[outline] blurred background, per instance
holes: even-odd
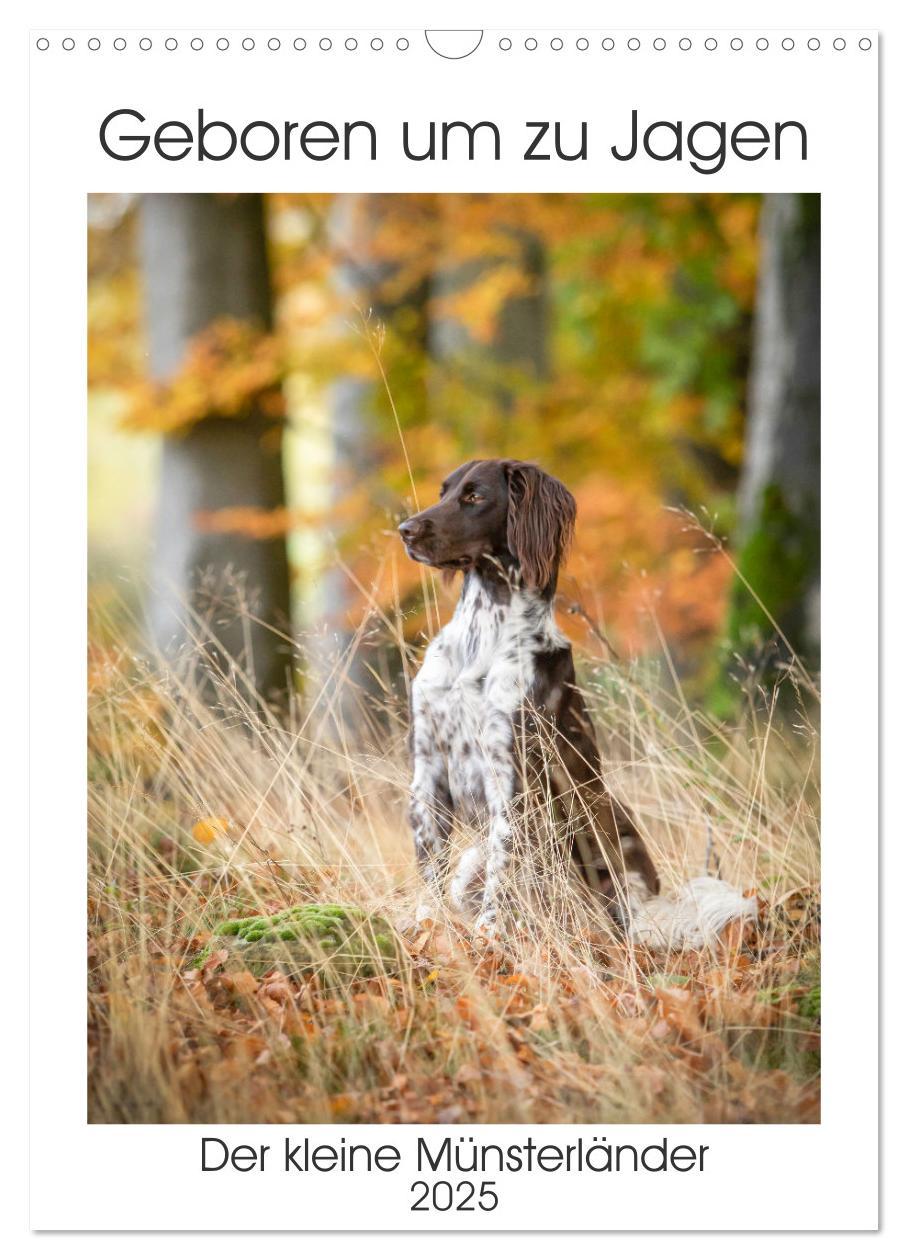
[[[157,195],[90,197],[88,211],[89,569],[93,612],[90,650],[101,659],[113,640],[147,631],[163,651],[175,651],[186,637],[187,609],[211,626],[230,656],[244,660],[263,694],[306,685],[324,645],[354,643],[360,676],[394,674],[394,638],[418,644],[455,598],[405,557],[396,534],[398,520],[435,499],[442,477],[467,458],[500,455],[537,461],[571,487],[580,507],[576,543],[560,586],[560,621],[579,646],[592,637],[621,659],[657,658],[690,697],[722,717],[732,714],[752,680],[785,671],[795,654],[811,671],[819,667],[819,198],[813,195]]]

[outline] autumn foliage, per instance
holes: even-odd
[[[341,630],[359,624],[370,592],[388,607],[403,603],[412,635],[431,620],[417,568],[398,553],[393,527],[405,513],[432,500],[442,477],[466,458],[502,454],[537,460],[569,484],[581,508],[576,546],[564,583],[595,590],[616,645],[630,654],[659,650],[662,636],[675,647],[685,672],[700,667],[723,622],[731,570],[714,551],[701,550],[666,507],[690,509],[725,536],[733,524],[733,494],[743,450],[744,399],[757,262],[757,198],[743,195],[524,195],[372,197],[344,207],[329,196],[271,196],[270,237],[278,316],[273,334],[221,319],[193,340],[180,371],[165,383],[151,383],[144,373],[142,319],[130,216],[90,237],[90,387],[119,394],[128,431],[176,436],[207,416],[227,416],[241,424],[253,406],[286,429],[287,505],[267,512],[241,504],[198,517],[199,529],[256,537],[290,536],[300,616],[313,622],[325,614]],[[364,390],[356,432],[332,433],[334,398],[349,386]],[[343,599],[326,605],[319,593],[339,561],[347,572]]]

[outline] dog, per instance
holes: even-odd
[[[590,892],[617,918],[627,911],[629,880],[640,895],[656,896],[660,880],[633,816],[605,788],[593,725],[576,679],[571,645],[556,625],[553,608],[559,570],[573,536],[577,504],[565,485],[533,463],[503,458],[466,462],[443,482],[438,503],[404,520],[398,529],[410,558],[449,574],[464,573],[462,592],[453,617],[430,644],[412,687],[411,718],[412,779],[409,812],[419,869],[433,902],[417,913],[430,917],[442,898],[449,865],[451,832],[457,818],[485,836],[463,854],[452,882],[451,897],[458,912],[476,914],[476,929],[495,932],[518,829],[525,826],[540,798],[551,802],[566,834],[570,858]]]

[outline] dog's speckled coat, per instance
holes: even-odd
[[[659,880],[643,839],[628,811],[605,790],[593,726],[576,682],[571,646],[555,624],[553,606],[558,570],[573,529],[576,504],[564,486],[537,467],[520,461],[490,460],[466,463],[443,483],[439,504],[405,521],[399,528],[411,557],[444,570],[464,572],[464,584],[454,615],[429,646],[411,692],[413,772],[410,811],[418,864],[434,902],[416,912],[419,918],[432,916],[440,903],[448,870],[453,825],[458,818],[483,837],[462,855],[450,892],[457,910],[477,915],[476,928],[492,931],[497,925],[502,888],[511,863],[516,829],[526,823],[534,802],[544,799],[563,824],[569,855],[589,888],[642,944],[702,944],[733,917],[752,915],[753,907],[720,880],[695,880],[675,897],[659,897]]]

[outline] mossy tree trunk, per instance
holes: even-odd
[[[794,653],[810,670],[819,667],[820,651],[820,202],[817,194],[771,194],[765,198],[761,222],[761,258],[749,392],[745,458],[739,492],[739,519],[736,550],[742,577],[732,588],[722,686],[736,659],[783,667]],[[748,584],[765,607],[748,591]]]
[[[195,617],[205,624],[204,639],[222,669],[237,661],[262,696],[269,697],[287,690],[290,662],[285,641],[268,627],[288,628],[290,612],[289,577],[285,538],[260,538],[201,530],[198,514],[239,506],[270,511],[284,506],[281,427],[253,406],[243,418],[202,417],[184,434],[164,437],[149,610],[153,636],[161,649],[172,654],[199,632]],[[266,331],[271,325],[271,294],[267,261],[263,197],[258,195],[152,194],[141,199],[141,250],[151,374],[164,381],[180,369],[191,339],[222,317],[234,317]]]

